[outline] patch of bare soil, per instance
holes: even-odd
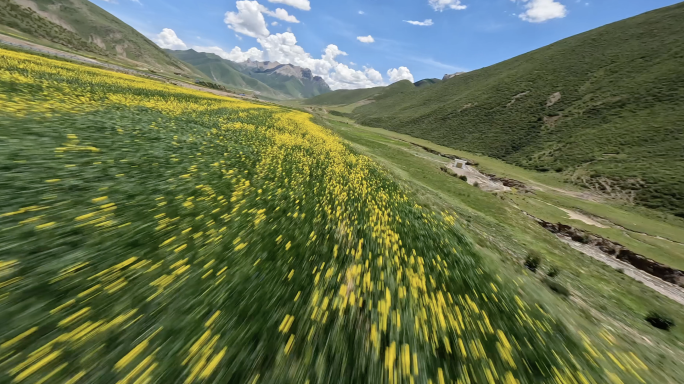
[[[544,124],[550,127],[555,127],[556,124],[561,117],[560,115],[555,115],[557,116],[544,116],[543,118]]]
[[[469,108],[471,108],[477,105],[477,103],[467,103],[459,109],[459,113],[460,112]]]
[[[519,99],[523,97],[528,94],[529,94],[529,91],[526,91],[514,96],[510,102],[506,105],[506,107],[510,107]]]
[[[502,182],[493,180],[488,176],[482,173],[474,167],[465,163],[465,162],[454,161],[446,166],[454,173],[459,176],[465,176],[467,179],[467,183],[471,185],[476,185],[481,189],[488,192],[509,191],[512,189],[504,185]],[[456,166],[460,163],[460,167]]]
[[[552,106],[559,101],[560,101],[562,96],[560,92],[556,92],[550,96],[549,97],[547,101],[546,106],[548,107]]]
[[[559,207],[553,206],[567,213],[571,220],[576,220],[581,221],[589,225],[595,226],[601,228],[609,228],[609,227],[595,220],[590,217],[579,212]]]

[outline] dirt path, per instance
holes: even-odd
[[[475,185],[473,184],[478,183],[479,188],[485,191],[491,192],[500,191],[510,191],[510,188],[505,186],[501,182],[493,181],[474,167],[461,162],[462,166],[461,168],[456,167],[457,162],[451,162],[446,166],[459,176],[466,176],[468,184]]]
[[[579,251],[614,268],[623,270],[625,275],[643,283],[645,285],[652,289],[677,302],[684,305],[684,289],[669,283],[638,269],[627,263],[621,261],[602,252],[592,246],[579,243],[567,238],[563,236],[557,236],[560,240],[569,245],[574,249]]]

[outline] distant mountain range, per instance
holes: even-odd
[[[304,104],[327,106],[344,112],[361,124],[393,130],[455,148],[483,154],[538,171],[556,173],[561,177],[624,201],[663,210],[684,218],[684,70],[684,2],[598,28],[488,67],[437,81],[429,79],[412,84],[351,91],[336,91],[304,101]]]
[[[31,40],[43,45],[58,45],[75,52],[108,60],[139,69],[151,69],[157,72],[175,73],[190,77],[204,77],[200,72],[167,54],[153,42],[114,16],[87,0],[0,0],[0,31]]]
[[[330,92],[330,88],[323,78],[313,75],[310,69],[303,68],[289,64],[283,64],[276,62],[261,62],[249,60],[245,62],[239,63],[224,59],[213,53],[198,52],[191,49],[182,51],[165,50],[171,55],[196,68],[215,82],[231,88],[252,91],[262,97],[277,99],[307,98]]]

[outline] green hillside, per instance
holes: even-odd
[[[76,51],[92,53],[110,58],[130,66],[150,68],[160,71],[180,73],[187,75],[199,75],[194,69],[167,54],[153,42],[117,18],[91,2],[86,0],[34,0],[30,1],[0,0],[0,24],[33,37],[59,44]]]
[[[179,51],[167,50],[165,51],[182,61],[191,65],[196,68],[213,81],[223,84],[227,86],[239,89],[255,91],[267,96],[274,97],[282,96],[279,92],[273,89],[258,80],[243,74],[234,67],[232,62],[223,59],[212,53],[198,52],[191,49],[184,51]]]
[[[352,104],[372,97],[381,92],[386,87],[377,87],[372,88],[349,90],[338,90],[311,98],[303,101],[304,104],[309,105],[319,105],[323,106]]]
[[[684,79],[684,2],[596,29],[486,68],[464,74],[434,85],[406,90],[354,109],[354,118],[362,124],[386,128],[455,148],[481,153],[531,169],[561,173],[569,180],[638,204],[684,216]],[[309,103],[348,103],[355,100],[347,95],[333,93],[309,100]],[[364,90],[371,95],[380,90]]]
[[[423,79],[416,82],[413,84],[417,87],[423,87],[432,85],[441,82],[442,80],[435,78],[430,78],[426,79]]]
[[[331,106],[336,106],[347,105],[365,101],[371,102],[376,100],[380,100],[400,93],[413,90],[415,87],[409,80],[403,80],[386,86],[362,89],[346,90],[338,90],[311,98],[303,101],[303,104],[308,105]]]
[[[77,34],[67,29],[60,25],[56,24],[41,16],[31,9],[23,7],[9,0],[0,0],[0,25],[8,27],[24,33],[57,43],[71,49],[79,51],[93,53],[103,55],[108,55],[102,48],[84,39]]]

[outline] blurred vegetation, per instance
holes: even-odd
[[[350,143],[353,148],[369,156],[392,172],[393,177],[407,188],[415,192],[420,202],[436,209],[454,209],[462,220],[466,232],[474,238],[479,250],[488,255],[486,264],[504,276],[515,277],[521,295],[538,298],[541,307],[573,324],[573,331],[582,332],[586,329],[604,328],[616,333],[612,342],[629,345],[630,349],[640,357],[648,356],[646,362],[653,377],[642,377],[646,383],[677,382],[684,373],[684,329],[675,326],[666,334],[644,321],[644,314],[652,310],[667,314],[673,319],[684,318],[684,306],[664,296],[641,283],[600,262],[573,249],[522,212],[516,201],[510,201],[512,194],[499,195],[485,192],[457,180],[440,169],[440,164],[447,164],[450,160],[427,152],[408,142],[415,142],[438,151],[476,159],[490,172],[515,177],[527,182],[547,182],[553,185],[554,175],[530,171],[493,159],[443,147],[396,132],[352,124],[345,120],[334,119],[329,115],[322,115],[321,121]],[[641,229],[658,234],[679,234],[675,227],[665,230],[657,226],[663,219],[653,220],[646,216],[618,209],[608,204],[593,203],[591,211],[604,210],[613,220],[638,223]],[[561,272],[554,280],[568,289],[573,299],[568,300],[545,283],[543,275],[530,273],[523,263],[530,249],[543,256],[544,265],[553,266]],[[655,248],[646,253],[651,257],[659,258],[661,250]],[[558,194],[558,198],[574,203],[567,195]],[[623,234],[616,240],[623,241],[629,235]],[[644,208],[639,208],[642,214],[651,214]],[[559,215],[555,220],[565,221]]]

